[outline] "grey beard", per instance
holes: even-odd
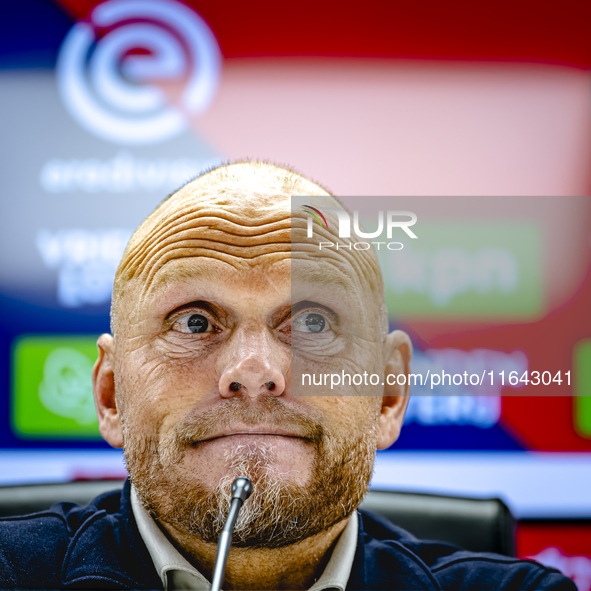
[[[260,424],[262,415],[272,411],[267,417],[267,424],[279,424],[283,417],[288,423],[304,425],[314,444],[314,459],[310,481],[304,485],[295,484],[271,467],[275,456],[272,446],[263,444],[237,446],[222,460],[229,471],[213,491],[209,491],[196,479],[188,477],[180,468],[184,454],[182,446],[188,439],[186,427],[179,430],[177,447],[161,444],[149,438],[135,439],[125,432],[125,454],[130,477],[144,506],[154,518],[168,523],[181,532],[194,536],[207,543],[217,543],[229,510],[231,483],[239,475],[247,475],[253,482],[253,491],[241,510],[234,532],[233,546],[245,548],[279,548],[291,545],[327,530],[349,516],[359,505],[369,485],[375,457],[377,425],[362,434],[328,438],[320,424],[311,424],[309,417],[296,417],[291,409],[281,409],[283,405],[272,397],[256,410],[256,416],[243,403],[228,401],[228,416],[239,417],[242,424]],[[221,423],[225,411],[217,410]],[[197,419],[191,419],[189,423],[198,423]]]

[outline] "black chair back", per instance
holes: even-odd
[[[367,495],[361,507],[377,514],[408,531],[418,538],[443,541],[473,552],[491,552],[515,557],[515,522],[507,506],[499,498],[470,498],[416,493],[372,490]]]

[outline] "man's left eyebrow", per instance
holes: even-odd
[[[350,292],[358,279],[353,275],[349,276],[340,270],[332,269],[328,272],[324,269],[319,268],[303,267],[295,269],[297,264],[292,267],[291,279],[292,283],[292,292],[298,285],[305,286],[311,285],[317,287],[332,289],[339,288],[346,292]]]

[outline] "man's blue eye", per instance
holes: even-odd
[[[306,327],[312,332],[316,333],[321,332],[325,329],[326,322],[323,316],[315,313],[311,313],[306,317],[305,322]]]
[[[188,327],[192,333],[202,333],[206,331],[209,325],[208,321],[203,315],[196,314],[189,317],[188,322]]]

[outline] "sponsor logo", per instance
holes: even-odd
[[[12,351],[13,383],[12,410],[12,428],[19,436],[27,438],[48,437],[63,437],[100,438],[94,405],[91,378],[93,363],[96,358],[96,336],[54,336],[28,335],[20,338],[15,344]]]
[[[123,228],[89,230],[81,228],[55,230],[41,229],[36,236],[36,244],[40,255],[46,267],[57,271],[57,300],[64,307],[74,308],[91,305],[104,305],[110,302],[116,270],[132,231]]]
[[[507,221],[503,222],[493,221],[451,220],[444,223],[421,220],[421,240],[404,240],[404,250],[395,256],[387,256],[384,248],[377,252],[383,274],[388,308],[403,316],[436,317],[528,319],[537,318],[544,310],[543,259],[542,233],[536,224]]]
[[[499,421],[501,413],[501,401],[500,397],[462,395],[456,396],[414,396],[410,398],[404,421],[405,426],[413,423],[424,426],[456,425],[461,426],[469,425],[485,429],[495,426]]]
[[[46,162],[41,169],[39,179],[41,187],[49,193],[66,193],[81,192],[93,194],[99,192],[116,193],[139,192],[156,192],[162,194],[170,193],[207,168],[219,165],[221,161],[216,158],[200,160],[188,158],[171,158],[149,159],[138,158],[129,151],[122,150],[110,159],[103,160],[96,158],[66,160],[55,158]]]
[[[196,115],[204,111],[214,97],[221,73],[221,55],[216,39],[205,21],[189,7],[174,0],[107,0],[93,9],[88,20],[77,22],[69,31],[60,49],[56,68],[58,86],[63,102],[76,121],[88,131],[103,139],[117,144],[142,145],[165,141],[185,131],[188,125],[185,113]],[[163,90],[155,85],[157,81],[184,84],[178,107],[170,104]]]
[[[56,415],[74,419],[79,425],[86,425],[96,422],[96,416],[93,402],[92,387],[88,377],[92,370],[92,362],[90,358],[74,348],[68,347],[57,347],[46,357],[43,369],[43,380],[38,388],[39,399],[45,408]]]
[[[500,379],[491,380],[487,379],[480,385],[439,383],[433,387],[426,382],[414,384],[405,419],[405,424],[413,423],[424,426],[453,425],[470,425],[485,429],[498,425],[501,415],[501,398],[504,388],[520,388],[524,384],[503,384]],[[413,372],[424,375],[445,372],[449,374],[468,373],[486,374],[504,371],[508,376],[510,372],[516,372],[520,375],[529,368],[528,357],[521,351],[506,352],[489,349],[475,349],[467,351],[449,348],[422,351],[416,350],[413,354]]]

